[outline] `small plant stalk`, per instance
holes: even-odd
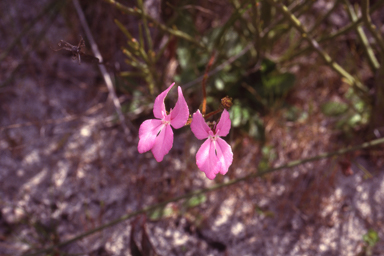
[[[380,54],[383,59],[384,53],[384,43],[383,39],[380,34],[376,29],[376,27],[372,22],[369,13],[370,13],[369,8],[369,0],[363,0],[362,3],[362,10],[363,20],[365,24],[369,30],[372,35],[375,39],[378,45],[380,50]]]
[[[368,88],[365,87],[359,80],[355,78],[350,74],[330,57],[320,46],[317,41],[312,38],[306,31],[306,30],[299,20],[293,15],[287,7],[278,0],[268,0],[269,4],[270,3],[285,16],[292,26],[296,28],[301,34],[304,39],[306,39],[311,46],[322,58],[328,66],[329,66],[341,76],[344,78],[345,82],[349,84],[355,88],[357,92],[363,100],[369,103],[371,101],[367,98],[368,92]]]
[[[380,65],[376,58],[372,48],[368,41],[363,29],[362,29],[361,25],[356,26],[356,31],[359,38],[363,47],[364,51],[371,69],[374,72],[380,68]],[[349,2],[348,0],[344,0],[348,14],[352,22],[356,22],[358,19],[353,7]]]
[[[149,15],[137,8],[130,8],[114,0],[103,0],[113,5],[118,9],[124,12],[135,16],[144,17],[149,21],[154,24],[154,26],[159,28],[161,30],[175,36],[176,37],[181,38],[190,42],[203,49],[206,49],[206,46],[198,40],[183,32],[174,28],[170,28],[160,23]]]
[[[208,78],[208,74],[215,58],[215,56],[213,53],[210,59],[206,68],[204,76],[202,82],[202,90],[203,96],[202,111],[202,115],[205,116],[206,110],[206,82]]]

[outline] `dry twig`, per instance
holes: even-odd
[[[131,130],[135,131],[137,129],[133,125],[129,120],[125,120],[125,118],[122,112],[120,103],[116,95],[113,85],[112,80],[104,64],[100,64],[99,63],[99,68],[105,82],[107,86],[109,92],[109,96],[111,97],[119,119],[124,130],[125,135],[130,135],[130,131],[127,126],[126,122],[127,122]],[[99,59],[101,63],[103,62],[103,59],[95,41],[90,30],[78,0],[73,0],[74,5],[79,17],[80,21],[88,39],[91,45],[92,50],[95,57]]]

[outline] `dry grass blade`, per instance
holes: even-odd
[[[122,112],[121,105],[118,99],[115,91],[113,85],[112,80],[104,64],[100,64],[99,67],[100,71],[107,86],[109,93],[110,97],[111,97],[117,113],[119,119],[124,130],[125,135],[130,135],[130,130],[136,131],[136,129],[130,121],[126,120]],[[102,63],[103,59],[95,41],[93,38],[92,34],[86,21],[85,16],[82,10],[78,0],[73,0],[74,5],[79,17],[80,21],[88,39],[90,41],[93,53]],[[128,130],[127,124],[131,127]]]

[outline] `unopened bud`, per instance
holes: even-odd
[[[233,104],[232,100],[233,99],[227,96],[221,99],[221,105],[224,109],[229,110]]]

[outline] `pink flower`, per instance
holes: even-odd
[[[191,130],[198,139],[207,139],[201,146],[196,155],[196,163],[199,169],[204,172],[209,179],[214,179],[218,173],[225,175],[227,172],[229,167],[232,163],[233,159],[233,154],[230,146],[227,142],[220,138],[220,136],[225,136],[228,134],[231,127],[231,122],[228,111],[224,110],[221,116],[219,123],[213,127],[213,130],[208,126],[199,110],[193,114],[193,118],[191,124]]]
[[[151,150],[155,158],[158,162],[162,161],[164,156],[169,152],[173,145],[173,132],[171,127],[178,129],[184,126],[188,120],[189,114],[188,107],[183,95],[180,87],[178,87],[178,100],[174,108],[170,110],[168,115],[165,109],[164,100],[171,88],[173,87],[174,83],[173,83],[155,99],[153,111],[154,115],[157,119],[152,119],[144,121],[139,128],[139,139],[138,150],[140,154]]]

